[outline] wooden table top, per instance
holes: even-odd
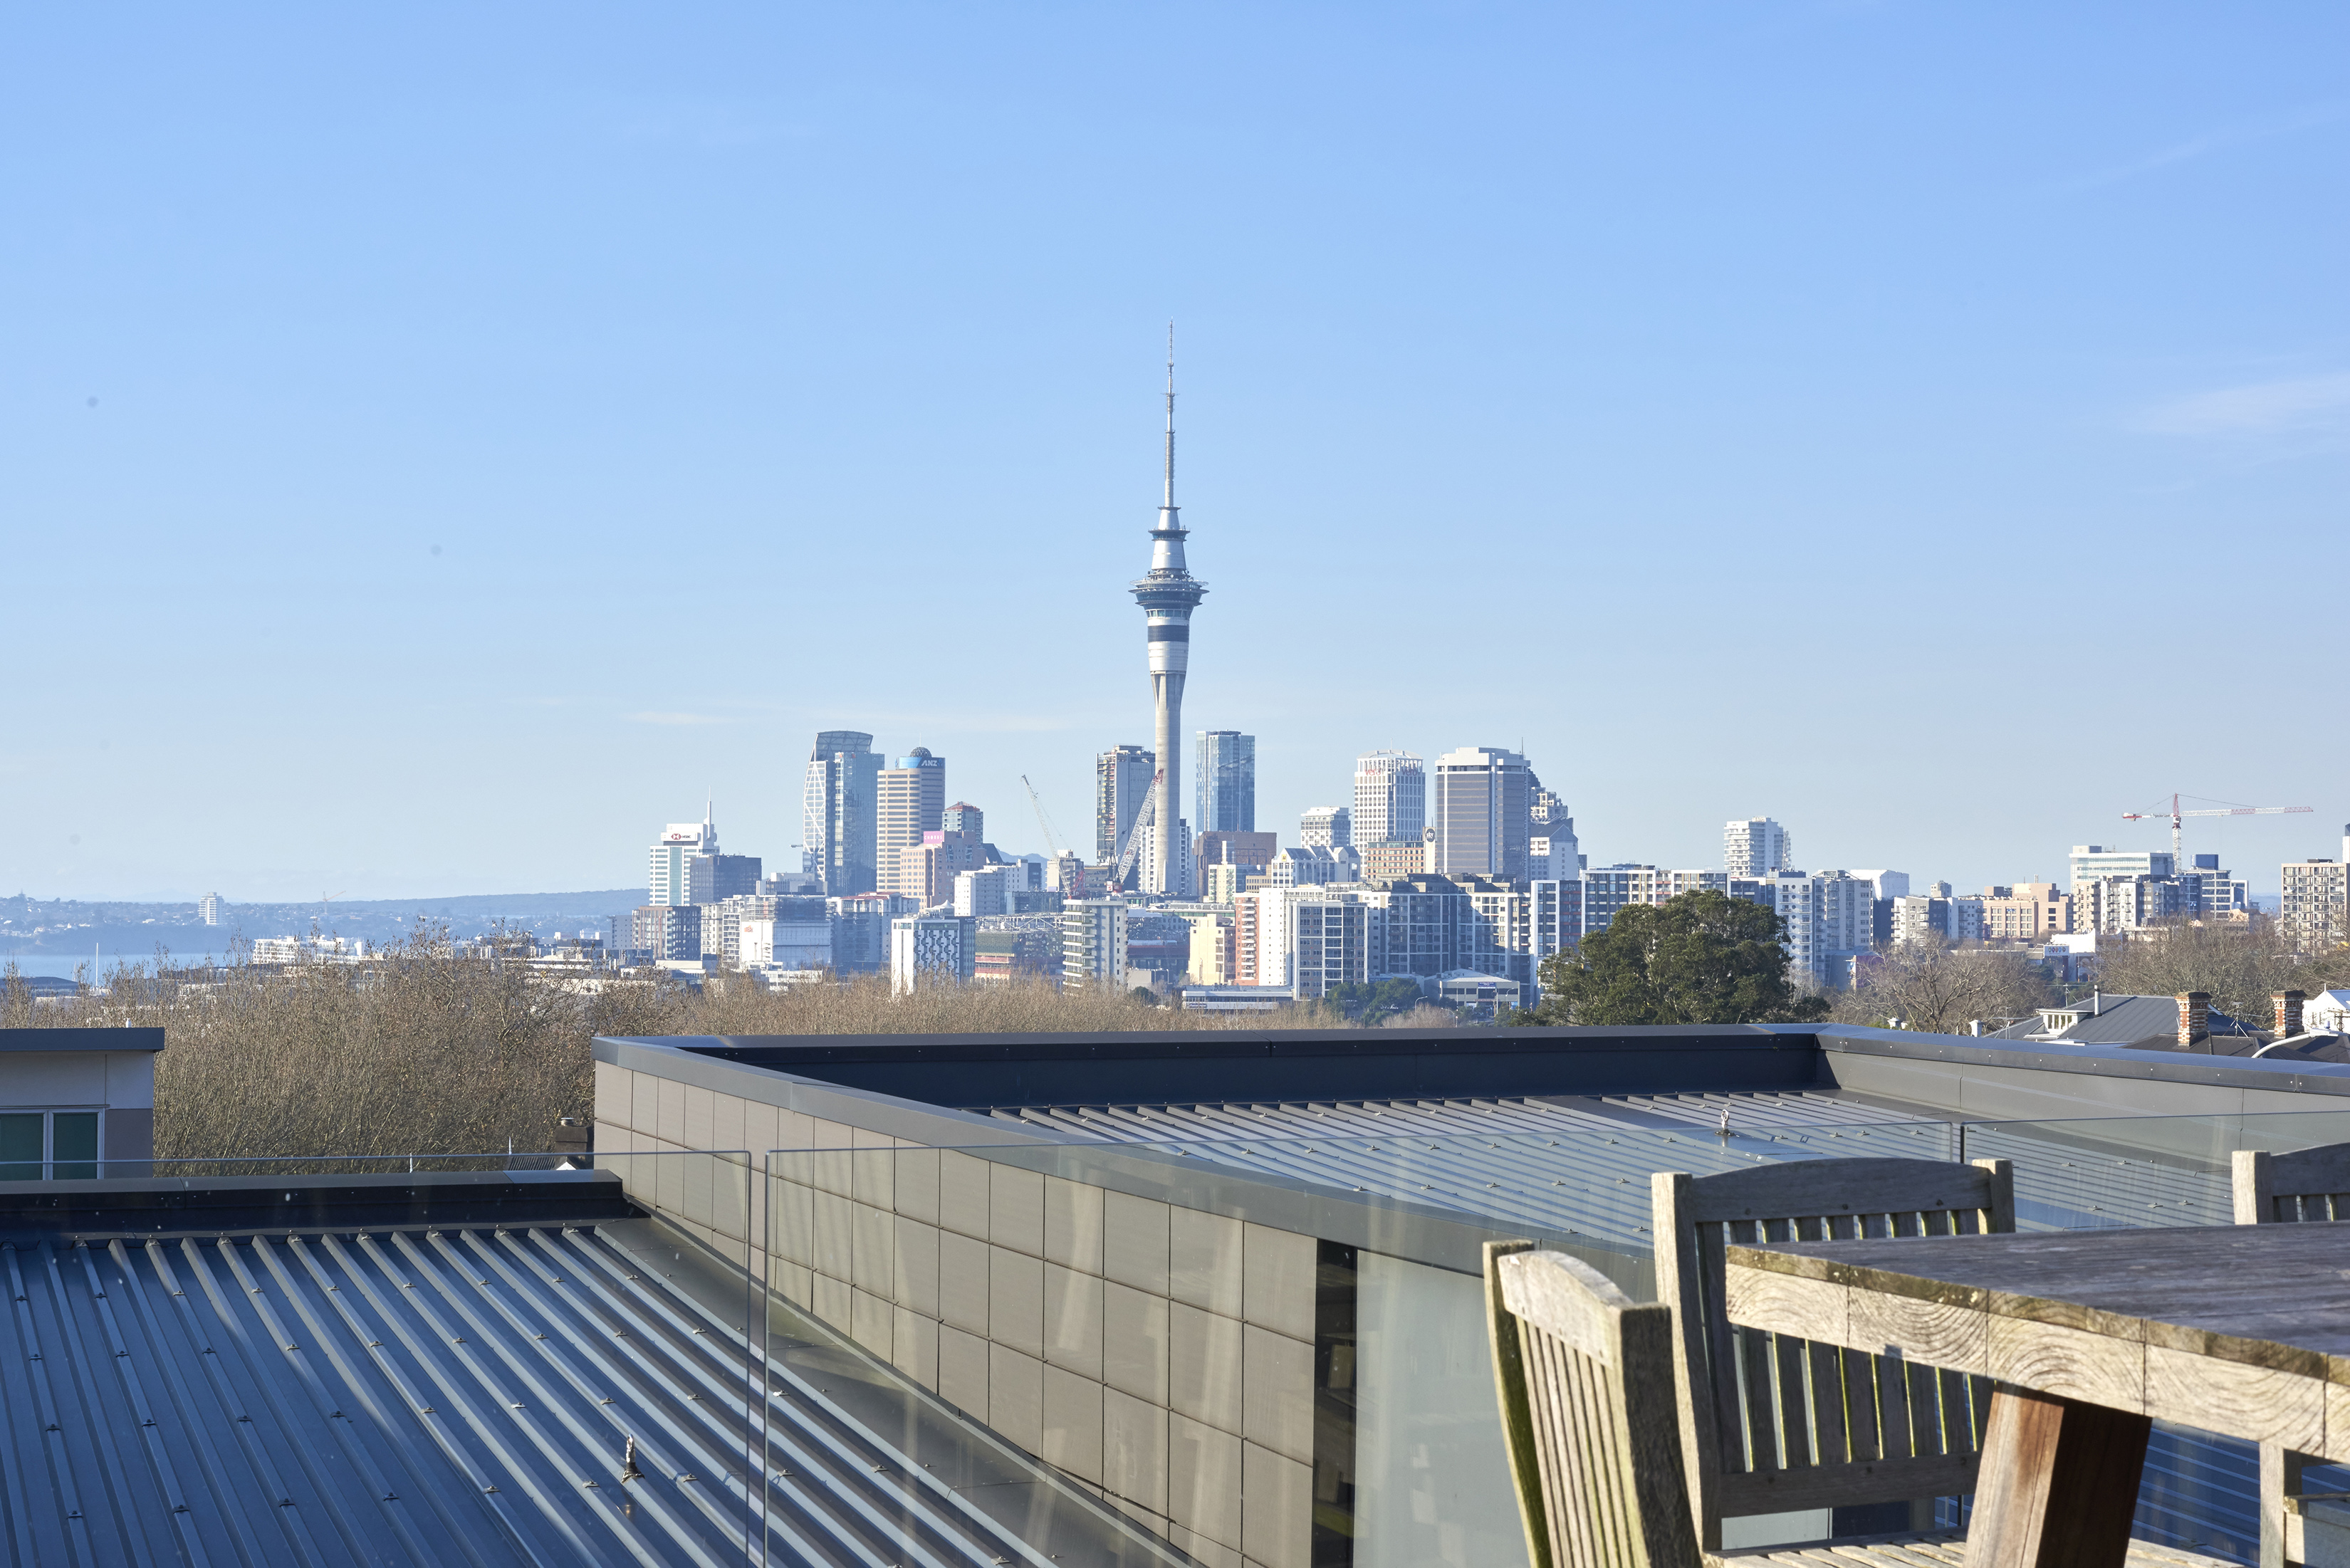
[[[2350,1221],[2084,1231],[1730,1246],[1726,1260],[1732,1265],[1939,1303],[2298,1373],[2350,1386]]]

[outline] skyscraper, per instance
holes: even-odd
[[[1765,817],[1730,821],[1725,827],[1724,868],[1731,877],[1761,877],[1793,867],[1792,836],[1777,821]]]
[[[941,831],[945,803],[945,758],[936,756],[926,748],[917,747],[911,753],[896,758],[894,765],[879,770],[876,777],[876,888],[884,891],[905,892],[900,861],[908,849],[919,850],[926,833]]]
[[[871,735],[857,732],[820,732],[807,771],[804,802],[804,855],[815,863],[806,867],[821,875],[827,896],[843,897],[874,890],[876,871],[876,782],[883,759],[870,752]]]
[[[1440,755],[1435,762],[1435,797],[1430,826],[1435,834],[1429,869],[1440,875],[1477,874],[1507,878],[1524,877],[1534,780],[1523,756],[1494,747],[1468,747]]]
[[[1121,745],[1097,755],[1096,786],[1096,862],[1115,862],[1123,852],[1127,838],[1135,822],[1157,764],[1153,754],[1138,745]]]
[[[830,828],[833,814],[830,794],[833,777],[832,761],[840,754],[857,754],[869,752],[873,736],[862,732],[833,731],[817,732],[805,777],[803,803],[802,871],[822,875],[826,872]]]
[[[1175,442],[1173,331],[1170,325],[1163,500],[1152,537],[1151,566],[1145,577],[1131,584],[1131,591],[1146,616],[1147,656],[1155,698],[1154,749],[1160,773],[1156,796],[1156,866],[1144,868],[1143,887],[1150,890],[1184,891],[1188,857],[1178,852],[1190,846],[1189,832],[1172,831],[1179,826],[1180,704],[1187,672],[1190,618],[1208,589],[1187,570],[1184,543],[1189,532],[1181,526],[1173,488]]]
[[[1253,789],[1254,737],[1230,731],[1204,731],[1198,733],[1197,832],[1255,830]]]
[[[702,823],[671,823],[651,847],[649,858],[649,906],[684,906],[694,902],[691,894],[691,862],[696,857],[719,855],[719,845],[708,805]]]
[[[1358,846],[1419,843],[1425,825],[1425,776],[1420,757],[1407,751],[1379,751],[1359,756],[1355,775],[1352,825]]]

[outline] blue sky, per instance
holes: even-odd
[[[1592,860],[1715,864],[1726,816],[1776,815],[1814,865],[1891,866],[1963,885],[2060,876],[2072,842],[2161,843],[2117,815],[2175,790],[2315,813],[2189,831],[2262,887],[2350,820],[2337,598],[2350,473],[2350,18],[2337,6],[1753,5],[1662,8],[1513,5],[18,7],[0,43],[0,477],[15,720],[0,736],[0,886],[51,897],[380,897],[629,885],[654,830],[715,794],[726,846],[793,863],[801,763],[817,727],[868,728],[889,752],[930,745],[1006,849],[1043,848],[1018,776],[1033,778],[1064,836],[1088,840],[1092,753],[1149,735],[1140,616],[1128,597],[1157,498],[1161,337],[1180,323],[1182,500],[1202,578],[1186,723],[1257,734],[1261,826],[1344,798],[1356,752],[1520,743],[1572,806]]]

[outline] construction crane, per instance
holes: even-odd
[[[1155,771],[1143,803],[1128,835],[1126,845],[1120,855],[1111,880],[1112,887],[1122,888],[1137,859],[1144,829],[1155,822],[1155,810],[1159,791],[1164,776],[1164,767]]]
[[[1057,836],[1042,805],[1041,800],[1026,775],[1022,774],[1022,781],[1029,795],[1050,853],[1056,861],[1063,852]]]
[[[2169,812],[2124,813],[2123,819],[2127,821],[2156,820],[2167,815],[2169,821],[2173,847],[2173,867],[2177,870],[2182,849],[2182,817],[2225,817],[2266,815],[2309,814],[2314,809],[2306,805],[2264,807],[2233,806],[2213,809],[2180,810],[2180,795],[2174,793]]]

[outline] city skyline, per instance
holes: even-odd
[[[1092,757],[1151,741],[1129,597],[1163,323],[1184,324],[1186,504],[1210,523],[1212,631],[1191,666],[1177,763],[1203,728],[1253,735],[1261,823],[1338,803],[1365,751],[1514,750],[1571,805],[1591,859],[1711,865],[1722,820],[1762,812],[1792,826],[1807,864],[1897,865],[1962,888],[2054,877],[2073,843],[2168,848],[2161,825],[2118,820],[2178,790],[2314,815],[2189,826],[2187,839],[2273,894],[2279,864],[2331,851],[2350,740],[2310,720],[2309,677],[2244,678],[2302,565],[2332,561],[2350,468],[2350,303],[2341,296],[2344,16],[2315,7],[2126,26],[2079,16],[1786,7],[1597,17],[1533,9],[1102,17],[1093,28],[879,10],[789,20],[720,6],[692,36],[650,22],[567,29],[528,16],[161,15],[128,32],[69,11],[31,16],[12,47],[13,333],[0,375],[0,500],[17,578],[18,717],[0,757],[0,886],[42,896],[305,898],[599,887],[636,877],[628,846],[714,787],[730,842],[787,863],[811,734],[847,724],[943,754],[1005,848],[1029,846],[1024,774],[1066,836],[1082,833]],[[2148,647],[2093,654],[2077,606],[2187,606],[2224,649],[2146,671]],[[1180,104],[1102,91],[1144,61],[1189,83]],[[1835,625],[1847,658],[1792,666],[1765,655]],[[2181,714],[2230,718],[2182,759]]]

